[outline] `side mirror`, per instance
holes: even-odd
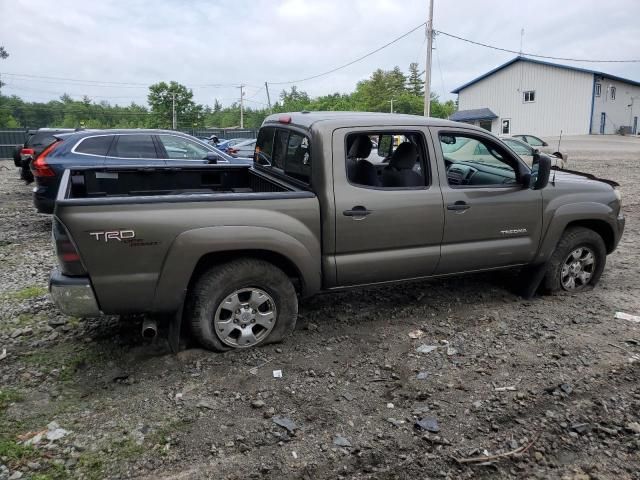
[[[543,147],[547,147],[548,145],[548,143],[544,141],[543,140],[542,145]]]
[[[533,154],[536,155],[534,154],[539,154],[540,152],[541,151],[537,148],[532,148]]]
[[[529,179],[529,187],[534,190],[539,190],[545,188],[547,185],[549,180],[551,168],[551,160],[548,156],[535,153],[533,157],[533,164],[530,178]]]
[[[217,164],[220,159],[219,155],[217,153],[213,152],[208,152],[205,157],[205,160],[207,160],[207,163],[210,164]]]

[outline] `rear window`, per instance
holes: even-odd
[[[311,168],[310,143],[308,137],[295,131],[282,128],[266,127],[260,130],[257,141],[254,159],[256,163],[279,170],[287,175],[309,184],[311,183]]]
[[[75,152],[79,153],[102,156],[106,156],[107,153],[113,139],[113,135],[107,135],[105,136],[90,137],[82,140],[75,148]]]
[[[157,154],[155,148],[151,135],[121,135],[118,136],[112,156],[122,158],[157,158]]]
[[[36,147],[47,147],[56,140],[54,136],[50,133],[37,133],[30,137],[27,141],[25,146]]]

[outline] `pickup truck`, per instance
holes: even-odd
[[[608,255],[615,250],[625,227],[618,184],[577,172],[551,170],[549,157],[537,155],[531,168],[490,132],[470,125],[409,115],[342,112],[301,112],[268,116],[259,131],[253,165],[72,168],[64,172],[54,209],[53,236],[59,264],[50,277],[50,292],[59,309],[70,315],[147,314],[143,335],[156,333],[155,319],[169,318],[174,326],[185,320],[201,345],[216,352],[280,341],[295,328],[299,299],[339,289],[518,267],[531,295],[538,290],[573,293],[593,287],[600,278]]]

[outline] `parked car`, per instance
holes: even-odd
[[[478,127],[444,120],[406,115],[336,112],[306,112],[268,116],[258,134],[255,165],[225,165],[217,167],[159,167],[150,175],[144,170],[120,167],[75,168],[64,172],[54,213],[53,236],[59,264],[50,277],[50,292],[57,306],[66,314],[77,316],[146,313],[145,333],[151,337],[157,330],[157,318],[172,318],[170,344],[175,345],[183,318],[203,347],[220,351],[280,341],[295,329],[299,300],[320,292],[495,269],[520,268],[528,297],[541,285],[544,290],[575,293],[597,285],[608,255],[615,250],[625,225],[617,183],[582,174],[555,172],[555,182],[549,184],[550,157],[537,155],[532,169],[492,134]],[[372,134],[383,151],[395,135],[403,138],[385,166],[370,163]],[[451,154],[470,142],[483,145],[492,161]]]
[[[235,157],[253,157],[254,151],[255,151],[256,139],[247,139],[232,146],[227,149],[227,153]]]
[[[528,144],[543,153],[549,154],[562,159],[566,165],[568,161],[568,154],[565,152],[560,152],[559,144],[557,148],[551,145],[550,145],[545,141],[535,136],[527,134],[520,134],[516,135],[511,136]]]
[[[501,140],[516,153],[530,166],[532,166],[536,153],[540,153],[537,149],[522,141],[516,138],[506,137]],[[556,167],[564,170],[567,166],[567,162],[562,157],[554,156],[550,156],[552,167]]]
[[[43,128],[35,130],[27,130],[25,143],[14,152],[14,164],[20,168],[20,178],[28,184],[33,182],[34,179],[29,167],[32,160],[38,156],[45,148],[55,141],[54,135],[66,132],[73,132],[75,129],[51,128]]]
[[[246,140],[247,139],[241,138],[235,138],[231,139],[221,139],[216,145],[217,148],[225,152],[225,153],[229,153],[228,151],[229,149],[237,144],[242,142]]]
[[[52,213],[58,188],[62,174],[66,168],[85,166],[106,166],[111,165],[156,167],[174,165],[197,165],[217,163],[250,164],[252,159],[234,158],[207,144],[189,135],[174,131],[131,129],[105,130],[79,131],[72,133],[54,135],[54,140],[31,164],[31,170],[37,182],[33,192],[34,204],[40,213]]]

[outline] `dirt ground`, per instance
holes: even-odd
[[[617,310],[640,316],[640,138],[564,138],[571,167],[621,182],[627,227],[619,249],[610,256],[602,280],[593,291],[573,295],[545,296],[524,302],[509,289],[515,273],[484,275],[325,295],[303,302],[296,333],[283,344],[219,355],[191,347],[173,356],[162,339],[149,344],[140,337],[140,322],[112,318],[86,321],[61,316],[46,295],[47,275],[55,261],[50,243],[50,218],[33,212],[29,188],[20,182],[11,162],[0,162],[0,359],[0,419],[0,478],[59,479],[63,478],[284,479],[507,478],[640,479],[640,324],[613,318]],[[420,345],[437,346],[419,353]],[[273,370],[281,370],[282,378],[274,378]],[[485,458],[464,464],[471,457]]]

